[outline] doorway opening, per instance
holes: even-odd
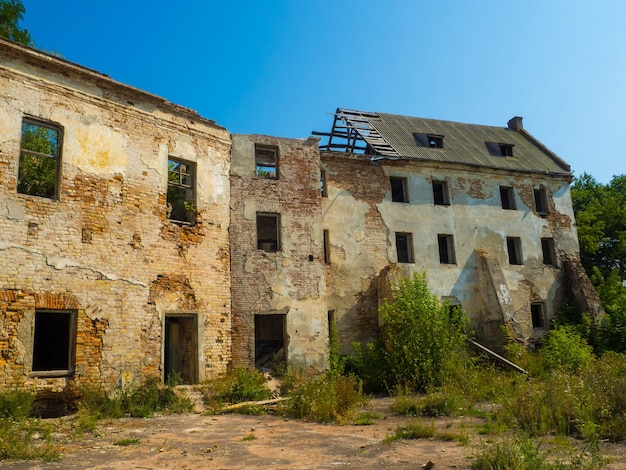
[[[166,383],[169,379],[176,380],[181,384],[194,384],[198,382],[198,368],[197,349],[198,345],[197,334],[197,315],[166,315],[165,320],[164,351],[164,380]]]
[[[287,361],[287,346],[288,342],[286,334],[286,314],[268,314],[266,315],[255,315],[255,367],[258,369],[273,371],[276,366]]]

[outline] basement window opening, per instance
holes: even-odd
[[[534,195],[535,207],[536,211],[540,216],[545,217],[548,213],[548,205],[547,194],[546,189],[540,188],[538,189],[534,189]]]
[[[280,231],[280,214],[266,213],[257,213],[256,221],[257,225],[257,248],[264,251],[271,252],[280,251],[280,239],[279,235]]]
[[[500,190],[501,204],[502,208],[506,210],[516,210],[515,195],[513,187],[504,186],[500,186]]]
[[[438,243],[440,263],[443,264],[456,264],[455,256],[454,245],[454,240],[453,235],[440,234],[438,237]]]
[[[433,181],[432,184],[434,204],[437,205],[450,205],[448,186],[446,181]]]
[[[23,194],[54,199],[58,196],[59,175],[61,151],[62,131],[60,126],[54,125],[31,119],[24,119],[22,125],[17,186],[17,192]]]
[[[544,304],[540,302],[536,302],[531,304],[531,319],[533,328],[539,329],[545,327],[544,313]]]
[[[391,193],[393,202],[407,203],[409,202],[407,188],[407,179],[400,177],[390,177]]]
[[[35,310],[32,367],[32,371],[35,375],[44,376],[68,376],[73,374],[74,368],[74,351],[76,338],[76,313],[72,311],[44,310]]]
[[[512,265],[522,265],[523,263],[522,253],[521,246],[521,239],[518,237],[507,237],[507,245],[509,264]]]
[[[397,259],[398,263],[413,263],[413,253],[412,234],[408,233],[396,233],[396,243]]]
[[[278,179],[278,148],[274,146],[269,146],[255,145],[255,153],[256,175],[261,178],[272,179]]]
[[[428,134],[427,137],[428,147],[431,148],[443,149],[444,145],[443,141],[444,137],[443,135],[438,135]]]
[[[191,225],[195,223],[196,218],[195,195],[195,163],[188,161],[169,157],[168,162],[167,210],[167,217],[173,221]]]

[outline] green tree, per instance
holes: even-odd
[[[0,36],[21,44],[32,47],[36,47],[28,30],[19,26],[20,21],[22,20],[25,12],[25,8],[20,0],[0,0]]]
[[[626,175],[616,176],[606,185],[598,182],[591,176],[586,173],[574,180],[571,190],[573,205],[576,218],[582,263],[597,291],[607,314],[600,325],[600,335],[598,342],[601,350],[614,350],[626,353]]]
[[[425,391],[428,387],[441,385],[454,371],[466,341],[465,327],[468,321],[465,312],[459,308],[452,308],[447,304],[440,301],[428,288],[426,274],[422,273],[402,280],[397,284],[394,301],[385,303],[381,310],[383,323],[382,330],[384,352],[388,369],[396,385],[416,391]]]

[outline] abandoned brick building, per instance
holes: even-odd
[[[234,134],[189,110],[57,57],[0,39],[0,385],[29,384],[42,391],[63,392],[81,384],[99,383],[109,387],[178,372],[185,383],[195,383],[237,366],[262,366],[282,358],[293,365],[323,369],[327,366],[329,321],[336,322],[344,350],[378,334],[378,304],[389,295],[390,280],[426,270],[433,292],[468,311],[478,340],[495,347],[502,343],[502,324],[520,341],[531,343],[543,336],[558,307],[569,298],[595,314],[600,308],[578,262],[578,245],[569,188],[570,167],[524,130],[520,118],[513,118],[507,127],[490,127],[339,109],[321,147],[318,138],[298,139]]]

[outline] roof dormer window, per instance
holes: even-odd
[[[512,144],[499,143],[499,147],[501,156],[506,157],[513,157],[513,149],[514,145]]]
[[[431,148],[436,148],[443,149],[444,147],[443,141],[444,137],[445,136],[441,135],[428,134],[427,137],[428,147]]]

